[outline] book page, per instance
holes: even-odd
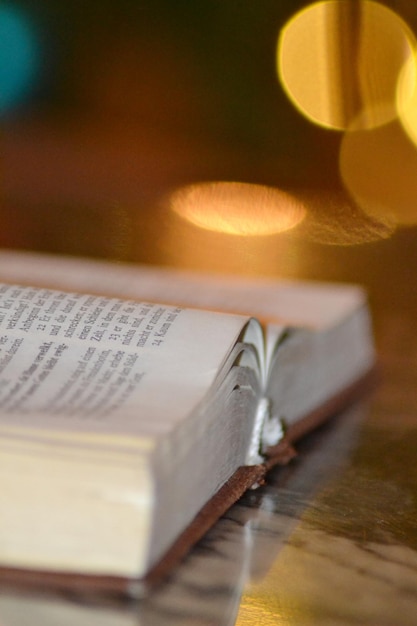
[[[42,428],[57,431],[136,434],[152,436],[167,432],[194,409],[210,388],[248,320],[244,317],[188,310],[179,307],[60,292],[44,289],[3,285],[0,290],[0,430],[4,432]]]
[[[55,288],[114,295],[121,297],[146,299],[152,301],[174,302],[179,305],[226,311],[254,316],[265,322],[282,326],[298,326],[322,329],[333,325],[365,303],[365,295],[362,289],[354,285],[338,285],[314,282],[235,277],[195,273],[188,271],[149,267],[73,258],[57,257],[39,254],[0,251],[0,280],[36,284]]]

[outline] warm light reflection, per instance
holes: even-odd
[[[264,626],[290,626],[291,622],[289,622],[287,616],[282,617],[274,610],[268,607],[267,603],[263,604],[263,598],[259,600],[256,596],[252,598],[249,594],[246,594],[241,602],[237,619],[234,626],[254,626],[257,624]]]
[[[305,216],[305,210],[302,203],[287,193],[271,187],[244,183],[230,182],[213,182],[196,184],[181,188],[172,194],[169,199],[170,206],[180,216],[195,225],[204,229],[231,235],[246,236],[256,236],[269,235],[290,230],[299,224]]]
[[[279,38],[277,52],[277,64],[279,77],[289,97],[301,113],[317,124],[334,129],[372,128],[385,123],[397,117],[396,95],[398,78],[404,65],[412,56],[415,39],[410,29],[398,15],[384,5],[367,0],[325,0],[311,5],[298,13],[284,27]],[[408,101],[413,90],[414,81],[403,82],[403,97]]]
[[[395,230],[395,223],[386,216],[369,216],[346,192],[340,191],[320,191],[305,192],[300,197],[308,212],[306,218],[301,226],[297,231],[297,235],[300,239],[313,241],[322,244],[336,246],[350,246],[362,244],[389,238]]]
[[[405,133],[400,123],[396,121],[371,131],[360,131],[345,134],[341,147],[340,156],[340,169],[345,185],[360,206],[368,215],[381,220],[390,220],[400,225],[408,225],[417,224],[417,206],[416,202],[417,190],[417,149]]]
[[[0,9],[0,113],[4,113],[18,104],[24,99],[32,87],[39,67],[39,58],[40,54],[38,38],[30,18],[19,8],[4,4]]]
[[[405,130],[414,143],[417,145],[417,56],[416,51],[405,66],[399,80],[397,94],[397,103],[400,120]],[[412,88],[410,97],[410,84]]]
[[[305,576],[310,574],[310,565],[307,553],[303,552],[287,543],[273,562],[265,577],[259,581],[248,583],[242,597],[238,615],[234,626],[253,626],[251,624],[296,626],[313,623],[313,613],[309,605],[310,597],[304,595],[303,589],[313,585],[306,585]],[[303,564],[303,555],[307,562]]]

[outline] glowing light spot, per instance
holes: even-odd
[[[0,9],[0,114],[5,112],[21,102],[28,94],[36,78],[39,64],[39,47],[35,31],[31,23],[23,12],[14,6],[2,5]]]
[[[180,216],[195,225],[204,229],[231,235],[246,236],[258,236],[274,234],[292,229],[302,221],[305,215],[305,210],[301,203],[295,199],[289,194],[274,188],[265,186],[233,182],[215,182],[197,184],[182,188],[173,193],[169,200],[171,208]]]
[[[412,55],[416,39],[405,22],[395,13],[382,4],[368,0],[326,0],[311,5],[294,16],[283,29],[278,40],[277,55],[277,66],[279,78],[289,98],[302,114],[314,122],[325,127],[345,130],[372,128],[388,122],[397,117],[397,84],[402,68]],[[403,96],[407,101],[411,96],[412,84],[405,82]]]
[[[400,120],[405,130],[414,143],[417,144],[417,67],[416,53],[410,58],[403,69],[398,83],[397,98],[398,109]]]
[[[417,149],[405,133],[399,121],[395,121],[382,127],[367,131],[359,131],[346,134],[343,139],[340,154],[340,168],[342,177],[346,187],[364,211],[370,216],[380,220],[390,220],[399,225],[417,224],[417,206],[416,202],[417,182],[416,174],[417,168]]]

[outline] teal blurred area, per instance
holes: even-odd
[[[37,35],[36,28],[30,17],[23,11],[10,5],[2,4],[0,8],[0,114],[4,114],[18,106],[31,94],[32,89],[36,88],[39,77],[38,73],[41,63],[41,47]]]

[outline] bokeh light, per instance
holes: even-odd
[[[0,114],[3,114],[21,103],[30,92],[36,80],[40,62],[40,49],[36,29],[28,16],[21,10],[9,4],[1,4],[0,9]]]
[[[415,51],[413,56],[410,58],[404,67],[398,82],[397,97],[397,106],[400,120],[406,132],[417,146],[417,69],[417,52]]]
[[[390,220],[399,225],[410,225],[417,224],[417,206],[416,202],[417,190],[417,149],[405,132],[400,122],[397,120],[379,128],[367,131],[359,131],[352,133],[346,133],[342,141],[340,153],[340,170],[345,186],[362,209],[369,215],[380,220]]]
[[[389,8],[379,3],[368,0],[325,0],[311,5],[297,13],[282,30],[278,41],[277,54],[277,66],[279,78],[289,98],[301,113],[314,122],[328,128],[346,130],[371,128],[387,123],[397,117],[397,83],[404,65],[412,59],[415,40],[413,33],[404,21]],[[403,81],[402,96],[406,103],[411,96],[414,88],[414,78],[411,71],[407,76],[413,80]]]
[[[305,210],[303,204],[288,193],[267,186],[236,182],[211,182],[190,185],[179,189],[172,194],[168,201],[171,208],[180,216],[200,228],[230,235],[247,236],[262,236],[287,231],[298,225],[305,216]]]

